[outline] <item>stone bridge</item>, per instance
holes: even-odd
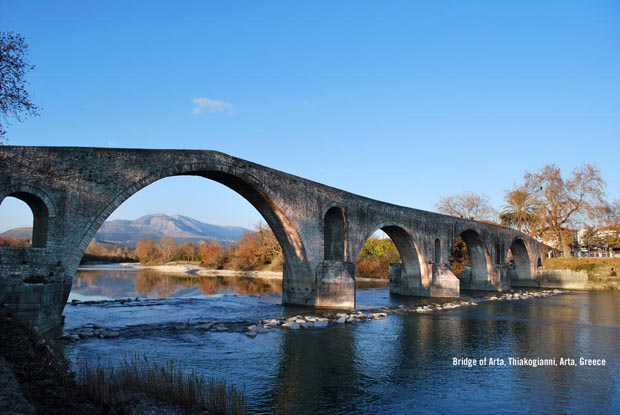
[[[9,195],[22,200],[31,208],[34,218],[31,248],[0,247],[0,304],[28,320],[37,331],[44,333],[59,330],[62,324],[62,313],[71,289],[72,278],[87,246],[99,228],[115,209],[136,192],[162,178],[187,175],[199,176],[219,182],[243,196],[258,210],[275,234],[283,250],[284,258],[282,302],[286,304],[349,309],[355,307],[355,284],[354,265],[365,241],[379,229],[385,231],[395,243],[402,259],[402,264],[392,264],[390,271],[390,292],[405,295],[444,297],[459,296],[460,289],[505,290],[513,286],[536,286],[542,259],[550,248],[517,231],[496,225],[398,206],[366,198],[214,151],[0,146],[0,203]],[[471,268],[457,278],[449,269],[450,248],[459,236],[466,242],[471,258]],[[515,260],[509,264],[506,257],[510,249]]]

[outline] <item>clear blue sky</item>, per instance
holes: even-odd
[[[534,171],[551,162],[567,172],[585,161],[597,165],[607,183],[607,197],[620,199],[620,10],[619,1],[455,1],[351,2],[61,1],[0,1],[0,30],[23,33],[30,46],[30,62],[37,67],[28,76],[34,101],[43,108],[40,117],[13,124],[8,130],[9,144],[30,145],[213,149],[359,194],[402,205],[434,211],[438,198],[467,190],[488,195],[496,208],[502,206],[504,192],[522,180],[525,170]],[[232,191],[206,179],[174,178],[155,183],[131,198],[111,217],[132,219],[153,212],[186,214],[210,223],[251,226],[259,220],[258,212]],[[0,231],[29,224],[30,218],[7,200],[0,209]]]

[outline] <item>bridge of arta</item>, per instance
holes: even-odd
[[[459,296],[460,289],[505,290],[513,286],[537,286],[540,263],[550,248],[515,230],[491,224],[398,206],[366,198],[214,151],[0,146],[0,203],[9,195],[22,200],[31,208],[33,215],[32,248],[0,247],[0,303],[28,321],[40,333],[59,330],[62,325],[62,313],[70,292],[72,279],[87,246],[99,228],[114,210],[137,191],[162,178],[186,175],[199,176],[219,182],[241,195],[258,210],[273,231],[283,250],[284,258],[282,303],[286,304],[348,309],[355,308],[355,285],[354,264],[365,241],[380,228],[394,241],[403,263],[390,265],[390,291],[402,295],[445,297]],[[459,236],[466,242],[471,260],[471,267],[457,278],[449,268],[450,249]],[[514,260],[509,264],[506,259],[510,250]]]

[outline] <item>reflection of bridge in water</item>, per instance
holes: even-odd
[[[356,195],[213,151],[157,150],[2,146],[0,150],[0,201],[11,195],[30,205],[34,216],[32,248],[0,248],[0,301],[31,322],[37,330],[44,332],[61,327],[61,314],[69,294],[72,278],[87,245],[108,216],[129,197],[150,184],[165,177],[186,175],[201,176],[221,183],[243,196],[257,209],[270,226],[282,247],[284,259],[282,303],[320,307],[355,308],[354,264],[364,242],[380,228],[395,242],[403,263],[391,267],[391,291],[399,294],[425,296],[459,296],[460,289],[503,290],[519,285],[537,285],[538,265],[549,248],[521,233],[501,226],[397,206]],[[466,242],[471,259],[471,270],[460,280],[448,269],[450,249],[459,236]],[[506,263],[509,250],[514,256],[514,270]]]

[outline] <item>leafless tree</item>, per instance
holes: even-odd
[[[487,196],[482,194],[477,194],[467,191],[456,195],[441,197],[436,206],[438,212],[454,216],[475,220],[483,220],[496,222],[496,212],[493,208]]]
[[[604,194],[605,184],[598,168],[589,164],[585,164],[574,169],[569,177],[563,177],[559,168],[550,163],[537,172],[533,173],[526,172],[523,187],[531,197],[535,198],[539,207],[537,213],[541,219],[541,224],[537,232],[549,242],[555,242],[558,248],[562,250],[565,256],[570,256],[570,229],[582,224],[591,223],[598,213],[601,206],[605,205]]]
[[[36,116],[39,112],[39,108],[31,102],[30,96],[26,88],[27,84],[25,77],[26,73],[35,68],[27,63],[27,56],[28,46],[21,35],[11,32],[0,32],[0,144],[5,141],[6,128],[11,117],[21,122],[25,116]]]

